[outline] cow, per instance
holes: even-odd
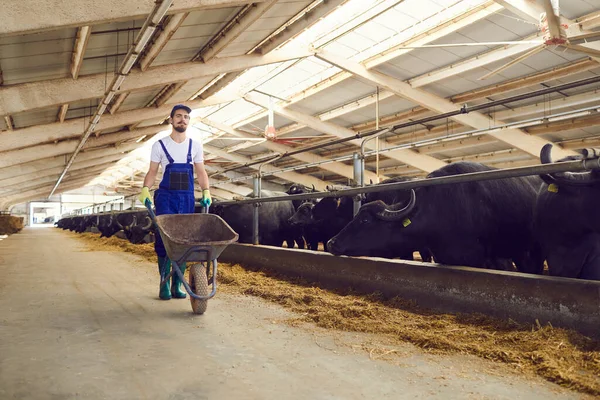
[[[535,213],[535,231],[541,244],[543,255],[547,262],[550,275],[556,276],[596,280],[600,280],[600,214],[597,201],[600,197],[600,167],[584,173],[574,173],[566,172],[540,175],[544,182],[541,186],[537,198]],[[540,156],[541,162],[546,165],[552,163],[551,152],[552,144],[547,144],[542,149]],[[572,156],[561,159],[557,162],[580,159],[583,157]]]
[[[288,189],[285,193],[289,195],[295,195],[299,194],[316,192],[314,185],[310,188],[304,185],[300,184],[294,183]],[[294,209],[297,211],[301,204],[310,200],[293,200]]]
[[[533,215],[537,189],[542,181],[537,177],[523,177],[423,187],[410,191],[410,200],[406,203],[400,203],[390,206],[379,200],[363,205],[354,219],[336,236],[329,241],[329,249],[333,254],[358,256],[367,255],[374,251],[392,249],[399,254],[418,248],[428,248],[438,263],[500,269],[506,269],[513,260],[519,271],[530,273],[541,273],[543,269],[541,251],[533,233]],[[456,162],[429,173],[430,178],[493,170],[493,168],[478,163],[466,162]]]
[[[309,249],[316,250],[319,242],[323,242],[325,251],[327,251],[327,242],[352,220],[353,212],[353,201],[351,197],[347,196],[343,196],[338,198],[330,197],[323,198],[315,204],[309,203],[305,203],[301,205],[293,216],[289,220],[290,224],[297,226],[302,228]]]
[[[143,240],[149,232],[153,230],[153,224],[147,210],[142,210],[138,211],[134,211],[124,212],[116,214],[114,221],[119,228],[123,230],[128,240],[133,244],[139,244],[145,241]]]
[[[289,224],[288,220],[294,213],[294,207],[291,200],[285,200],[283,201],[261,203],[258,208],[259,212],[259,243],[264,245],[277,246],[282,246],[283,242],[287,243],[288,247],[293,247],[295,240],[300,248],[304,248],[304,242],[301,235],[301,231]],[[253,214],[254,204],[232,204],[230,205],[221,205],[211,208],[210,212],[218,215],[226,221],[239,235],[239,243],[253,243],[252,239],[253,223]],[[261,197],[287,196],[285,192],[278,192],[262,190]]]
[[[374,192],[366,193],[364,203],[369,203],[375,201],[380,200],[388,205],[392,205],[400,203],[405,204],[410,200],[411,194],[410,190],[402,189],[380,192]],[[381,248],[378,252],[377,250],[371,252],[370,256],[374,256],[390,258],[399,258],[409,260],[414,260],[413,252],[417,250],[419,251],[422,261],[427,262],[432,262],[432,256],[429,250],[425,248],[417,249],[407,249],[399,253],[392,248],[383,250]],[[411,180],[410,178],[404,177],[394,177],[380,181],[379,185],[404,182]]]
[[[115,216],[118,214],[112,213],[107,214],[99,215],[97,220],[96,227],[101,232],[100,238],[104,237],[108,238],[112,236],[121,230],[121,226],[117,225]]]

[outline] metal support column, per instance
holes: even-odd
[[[356,187],[364,187],[364,157],[362,157],[357,153],[353,153],[353,165],[354,183]],[[353,216],[356,216],[361,206],[361,201],[362,195],[358,194],[353,197]]]
[[[260,203],[254,203],[253,206],[253,229],[252,240],[254,245],[259,245],[259,211]],[[260,173],[254,177],[253,183],[254,195],[255,198],[261,198],[261,180]]]

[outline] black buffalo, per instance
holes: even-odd
[[[294,195],[308,193],[316,192],[314,185],[310,188],[304,185],[295,183],[291,185],[285,193],[289,195]],[[296,211],[300,206],[300,205],[309,200],[293,200],[293,204]]]
[[[404,189],[397,189],[388,191],[366,193],[364,203],[368,203],[379,200],[388,205],[402,204],[407,205],[411,197],[411,191]],[[423,248],[419,249],[415,248],[414,249],[404,248],[401,252],[397,252],[393,247],[386,249],[373,249],[369,255],[374,256],[390,258],[399,258],[409,260],[414,260],[413,252],[418,250],[420,254],[422,261],[428,262],[432,262],[432,256],[429,250]],[[411,180],[410,178],[404,177],[395,177],[381,181],[378,185],[383,185],[388,184],[404,182]]]
[[[144,242],[144,239],[149,232],[153,231],[153,224],[147,210],[142,210],[140,211],[131,211],[118,213],[113,220],[118,227],[123,230],[128,240],[133,244],[139,244]]]
[[[535,229],[542,246],[543,254],[547,261],[550,275],[586,279],[600,280],[600,214],[597,201],[600,197],[600,168],[584,173],[573,173],[565,172],[541,176],[544,181],[538,194],[535,218]],[[545,164],[553,162],[550,156],[552,145],[548,143],[541,151],[541,161]],[[559,160],[564,161],[582,158],[574,156]]]
[[[283,242],[287,243],[288,247],[293,247],[296,241],[300,248],[304,248],[304,242],[301,235],[301,231],[289,225],[288,220],[294,213],[294,207],[291,200],[263,203],[258,207],[259,213],[259,244],[274,246],[282,246]],[[219,205],[210,209],[211,213],[215,213],[225,220],[239,235],[239,243],[252,243],[253,211],[255,205],[251,204],[232,204],[230,205]],[[283,192],[276,192],[265,190],[261,190],[261,197],[288,196]]]
[[[428,248],[437,262],[447,264],[506,269],[510,261],[514,261],[520,272],[541,273],[543,268],[543,259],[533,234],[533,214],[537,189],[542,181],[537,177],[525,177],[425,187],[410,191],[411,195],[408,204],[398,203],[390,207],[380,200],[365,204],[350,224],[329,242],[330,251],[335,254],[356,255],[368,255],[375,250],[388,251],[392,248],[398,255],[416,249]],[[493,168],[477,163],[456,162],[429,173],[428,178],[493,170]]]
[[[311,203],[305,203],[301,205],[293,216],[289,220],[291,225],[301,227],[309,249],[313,250],[317,250],[319,241],[323,243],[325,251],[328,251],[327,242],[338,233],[352,220],[353,212],[353,201],[351,197],[347,196],[343,196],[339,198],[328,197],[322,199],[315,204]]]

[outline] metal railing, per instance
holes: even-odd
[[[418,179],[403,182],[375,185],[350,189],[336,190],[325,192],[316,192],[292,195],[243,199],[244,200],[218,202],[219,205],[243,204],[251,204],[292,200],[304,200],[317,199],[329,197],[354,196],[365,193],[382,192],[405,189],[412,189],[427,186],[432,186],[499,179],[566,172],[582,172],[600,168],[600,158],[588,158],[590,159],[577,160],[532,166],[520,167],[439,177]]]

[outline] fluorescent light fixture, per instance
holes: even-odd
[[[157,25],[164,16],[168,10],[172,3],[172,0],[163,0],[159,6],[156,10],[151,20],[151,24]]]
[[[104,104],[108,105],[111,101],[115,95],[117,93],[113,90],[111,90],[106,96],[103,102]]]
[[[118,74],[115,80],[115,83],[113,88],[112,89],[116,91],[117,90],[118,90],[122,83],[125,79],[125,75]]]
[[[91,124],[95,126],[99,121],[100,117],[100,115],[98,114],[96,114],[93,119]]]
[[[147,135],[144,135],[142,136],[134,142],[138,143],[141,142]]]
[[[127,58],[124,63],[121,69],[121,73],[124,75],[128,74],[137,59],[138,55],[136,54],[128,54]]]
[[[134,48],[134,53],[138,54],[141,53],[144,48],[154,32],[156,28],[151,26],[148,26],[143,32],[140,37],[139,40]]]
[[[541,124],[545,122],[544,119],[540,119],[538,120],[530,121],[518,124],[508,126],[504,129],[515,129],[524,128]]]
[[[553,122],[575,118],[589,115],[592,113],[589,111],[580,111],[582,112],[578,112],[570,114],[553,117],[548,118],[548,122]]]

